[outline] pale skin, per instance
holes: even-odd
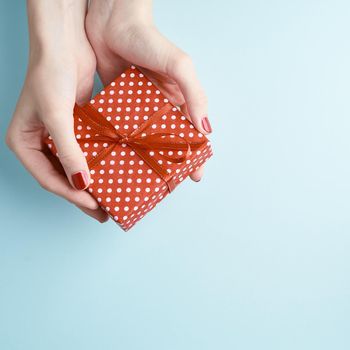
[[[82,173],[88,187],[89,172],[86,160],[74,136],[73,123],[73,111],[74,103],[83,104],[88,102],[92,93],[94,73],[96,69],[104,86],[109,83],[132,63],[141,68],[159,87],[167,96],[172,103],[182,106],[198,130],[205,134],[211,133],[211,128],[207,118],[207,99],[196,75],[193,64],[189,56],[162,36],[152,22],[152,0],[92,0],[89,7],[86,0],[27,0],[30,41],[30,50],[28,68],[25,82],[6,136],[8,146],[43,188],[66,199],[100,222],[108,221],[108,216],[89,193],[81,188],[77,190],[73,174]],[[59,153],[59,161],[50,155],[47,148],[42,141],[49,133],[52,137]],[[191,174],[192,180],[199,181],[203,174],[203,167]]]

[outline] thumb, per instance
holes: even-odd
[[[196,74],[193,62],[189,56],[178,48],[173,47],[175,54],[171,55],[167,65],[167,73],[178,85],[184,97],[187,109],[192,122],[199,131],[205,134],[208,134],[212,132],[212,128],[207,115],[207,99],[204,90],[199,81]]]
[[[89,169],[83,153],[75,137],[74,130],[73,112],[69,113],[62,113],[56,112],[48,117],[46,120],[46,126],[51,136],[56,147],[59,159],[64,169],[70,183],[76,190],[83,190],[87,188],[90,182]]]

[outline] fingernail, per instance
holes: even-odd
[[[99,221],[101,224],[105,223],[109,220],[108,216],[107,218],[99,219]]]
[[[208,117],[204,117],[203,119],[202,117],[202,125],[205,131],[209,133],[213,132],[212,131],[212,128],[210,123]]]
[[[88,178],[86,171],[81,171],[72,175],[72,180],[74,187],[78,190],[82,190],[88,187],[89,183]]]

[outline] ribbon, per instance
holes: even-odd
[[[153,123],[156,118],[165,114],[173,107],[170,103],[167,103],[136,129],[129,134],[122,134],[99,112],[89,104],[82,106],[75,105],[74,110],[74,115],[80,118],[83,123],[90,127],[95,134],[88,138],[82,138],[77,140],[79,143],[89,141],[103,142],[109,145],[103,148],[97,155],[90,158],[87,163],[90,169],[94,168],[97,164],[113,151],[117,145],[128,145],[153,170],[166,182],[169,192],[172,192],[176,185],[172,177],[171,172],[165,168],[155,159],[150,155],[150,151],[160,152],[159,156],[162,160],[180,164],[184,162],[188,159],[192,151],[201,147],[205,143],[205,139],[201,142],[189,142],[178,134],[158,132],[147,134],[143,132]],[[171,156],[167,151],[172,151]]]

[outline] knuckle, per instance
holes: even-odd
[[[61,111],[60,107],[52,103],[44,109],[43,110],[41,114],[42,114],[42,119],[44,123],[48,128],[52,128],[65,122],[64,120],[66,113],[65,111],[61,112],[59,111]]]
[[[54,170],[50,170],[45,177],[38,177],[36,178],[37,182],[41,188],[49,192],[56,194],[58,194],[58,191],[57,186],[56,186],[54,181],[51,181],[51,178],[54,178],[56,175]]]
[[[58,152],[58,157],[63,166],[67,169],[77,168],[78,169],[82,169],[86,167],[86,161],[84,156],[78,144],[73,144],[69,146],[69,150],[65,151],[64,149],[62,152]]]
[[[73,204],[78,204],[78,202],[75,198],[75,201],[72,197],[72,191],[73,189],[69,187],[65,187],[67,188],[64,188],[60,194],[60,196],[67,200],[69,202]]]
[[[10,150],[16,154],[17,154],[20,149],[18,146],[18,144],[22,139],[19,134],[18,127],[14,125],[16,125],[16,124],[11,122],[10,126],[9,127],[6,132],[5,139],[5,143],[9,150]]]
[[[40,187],[45,190],[50,192],[54,192],[52,187],[49,182],[45,181],[42,179],[38,179],[37,181]]]
[[[201,89],[198,93],[197,99],[198,101],[198,103],[202,104],[200,105],[205,105],[205,107],[208,103],[208,98],[204,91],[202,90]]]
[[[63,164],[70,164],[78,161],[79,159],[79,154],[72,151],[68,152],[64,152],[58,155],[60,160]]]
[[[189,70],[193,68],[193,62],[190,56],[186,53],[180,50],[178,50],[173,56],[170,66],[170,75],[176,76],[179,74],[183,74],[184,72]]]
[[[63,122],[62,117],[55,113],[50,111],[45,112],[41,113],[41,117],[42,121],[45,126],[45,127],[49,132],[50,134],[54,132],[64,121]]]
[[[203,90],[199,88],[187,101],[188,104],[197,111],[200,111],[201,113],[206,113],[206,112],[208,105],[208,99],[206,95]],[[198,119],[199,119],[203,116],[202,115],[198,115]]]
[[[39,107],[39,113],[43,122],[47,128],[54,128],[59,126],[63,124],[71,123],[73,126],[73,111],[74,101],[72,100],[59,101],[59,99],[54,99],[52,97],[44,99]]]
[[[8,148],[12,151],[14,151],[15,147],[15,138],[13,133],[11,129],[8,129],[8,130],[5,137],[5,141]]]

